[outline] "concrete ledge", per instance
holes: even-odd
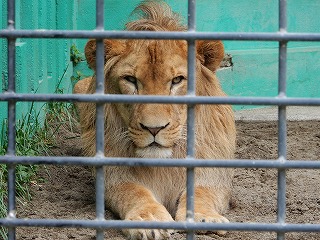
[[[268,107],[264,108],[254,109],[235,111],[235,118],[236,120],[251,121],[277,121],[278,119],[278,107]],[[316,120],[320,120],[320,106],[312,107],[308,107],[304,106],[302,107],[291,106],[287,107],[287,120],[292,121],[299,121]]]

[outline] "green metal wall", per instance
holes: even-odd
[[[18,92],[30,92],[53,93],[58,83],[62,79],[60,87],[65,92],[70,92],[72,87],[70,78],[72,75],[84,77],[90,74],[85,62],[74,67],[70,60],[70,48],[73,43],[82,51],[86,40],[36,39],[17,39],[17,64],[16,75]],[[278,46],[277,42],[225,41],[226,52],[232,54],[233,67],[221,70],[218,73],[224,88],[228,94],[235,96],[276,96],[277,92]],[[197,0],[197,31],[222,31],[271,32],[278,31],[278,0],[259,1],[255,0]],[[16,29],[66,29],[91,30],[95,28],[95,0],[16,0]],[[288,52],[288,95],[302,97],[320,97],[320,42],[290,42]],[[320,0],[290,0],[288,4],[288,30],[294,32],[320,32]],[[125,1],[115,0],[105,0],[105,29],[112,30],[120,30],[124,28],[124,24],[131,18],[130,13],[140,1],[136,0]],[[6,52],[6,39],[0,39],[0,50],[2,57],[0,63],[2,88],[2,92],[6,90],[7,73]],[[181,13],[186,19],[187,11],[186,0],[167,0],[174,10]],[[0,7],[0,26],[6,29],[6,14],[7,0],[2,0]],[[6,116],[6,103],[0,102],[0,124]],[[28,109],[29,103],[18,103],[18,114],[25,113]],[[39,109],[42,104],[37,104]]]

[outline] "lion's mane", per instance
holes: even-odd
[[[184,168],[109,166],[106,169],[106,205],[123,219],[132,220],[147,220],[170,221],[174,219],[181,222],[185,217],[185,208],[186,196],[185,191],[186,173]],[[186,78],[173,68],[174,61],[179,61],[178,68],[182,66],[184,73],[187,65],[187,42],[180,40],[114,40],[104,39],[105,61],[104,66],[105,88],[105,94],[121,94],[121,83],[126,82],[124,89],[125,94],[136,94],[138,90],[138,83],[131,77],[121,75],[121,61],[125,62],[125,67],[141,68],[142,76],[140,86],[141,91],[150,91],[146,94],[163,95],[168,92],[173,95],[186,95],[186,81],[179,81]],[[141,150],[145,155],[140,156],[186,158],[186,115],[187,105],[166,105],[170,110],[166,111],[164,105],[156,105],[156,109],[152,109],[150,104],[105,103],[104,107],[105,133],[105,155],[109,157],[137,157],[137,149],[141,146],[132,137],[151,135],[156,139],[154,132],[158,129],[164,129],[162,135],[172,139],[171,133],[179,136],[175,143],[167,147],[164,143],[162,147],[152,145],[155,141],[146,147],[142,144]],[[234,157],[236,133],[232,108],[228,105],[212,105],[204,104],[195,106],[195,157],[199,159],[230,159]],[[232,182],[233,170],[229,168],[196,168],[195,183],[195,221],[226,222],[229,221],[221,215],[228,207]],[[226,96],[215,74],[224,56],[224,49],[221,41],[206,41],[198,40],[196,44],[196,96]],[[126,30],[133,31],[185,31],[186,29],[178,15],[174,13],[165,3],[157,1],[145,1],[136,8],[139,18],[126,24]],[[78,103],[82,135],[83,149],[85,156],[94,156],[96,152],[96,108],[94,103]],[[96,85],[95,76],[77,82],[74,92],[91,94],[95,93]],[[96,40],[90,40],[87,44],[85,50],[87,62],[91,68],[95,70]],[[152,235],[149,230],[127,230],[126,234],[134,239],[146,239],[138,236]],[[140,117],[138,109],[150,109],[150,115],[144,113],[144,119],[151,117],[148,121],[149,127],[136,120]],[[164,114],[170,117],[170,124],[152,125],[158,121],[156,116],[163,119]],[[158,239],[166,239],[167,232],[163,230],[157,230]],[[174,86],[173,80],[178,80],[179,87]],[[176,121],[172,121],[170,114],[174,114]],[[153,87],[156,83],[162,90]],[[156,69],[148,75],[150,68]],[[171,69],[161,69],[163,65]],[[138,60],[144,64],[137,64]],[[136,125],[132,126],[134,120]],[[175,126],[177,130],[172,130]]]

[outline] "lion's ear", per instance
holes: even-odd
[[[109,57],[121,54],[123,52],[124,48],[124,42],[120,40],[109,40],[105,39],[104,42],[104,58],[105,62]],[[94,39],[90,39],[87,43],[85,47],[85,56],[88,64],[91,69],[95,70],[96,66],[96,40]]]
[[[218,69],[220,64],[223,59],[224,55],[224,47],[222,42],[220,41],[213,41],[201,40],[196,42],[196,49],[198,58],[202,64],[212,71],[214,72]]]

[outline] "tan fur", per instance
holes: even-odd
[[[106,93],[111,94],[160,95],[186,95],[187,84],[187,63],[187,42],[179,40],[105,40],[105,73]],[[186,106],[175,104],[122,104],[105,104],[105,155],[111,157],[182,158],[186,157]],[[186,213],[185,209],[186,195],[185,197],[186,172],[184,168],[106,166],[106,206],[119,215],[121,219],[132,220],[173,221],[184,221]],[[199,105],[195,107],[196,158],[207,159],[232,159],[235,148],[235,130],[233,114],[231,107],[226,105]],[[195,221],[228,222],[222,215],[228,207],[232,183],[233,170],[220,168],[197,168],[195,180]],[[200,96],[225,96],[221,88],[215,73],[224,55],[222,41],[197,41],[196,46],[197,55],[196,64],[196,94]],[[166,4],[158,1],[145,1],[135,11],[142,11],[141,18],[127,24],[127,29],[131,31],[141,30],[160,31],[182,31],[186,29],[180,22],[178,15],[172,12]],[[91,103],[81,103],[79,107],[84,153],[88,156],[95,156],[95,105]],[[135,229],[123,231],[131,239],[165,239],[169,237],[169,231],[163,230],[151,230]],[[95,77],[79,81],[75,87],[75,93],[95,93]],[[87,61],[90,67],[95,69],[95,40],[89,40],[85,50]]]
[[[75,85],[73,91],[73,93],[78,94],[87,93],[89,86],[92,80],[92,77],[89,77],[78,81]],[[75,103],[79,113],[79,116],[82,112],[81,110],[83,107],[84,109],[86,104],[84,103],[76,102],[78,103]],[[82,118],[82,116],[79,117]]]

